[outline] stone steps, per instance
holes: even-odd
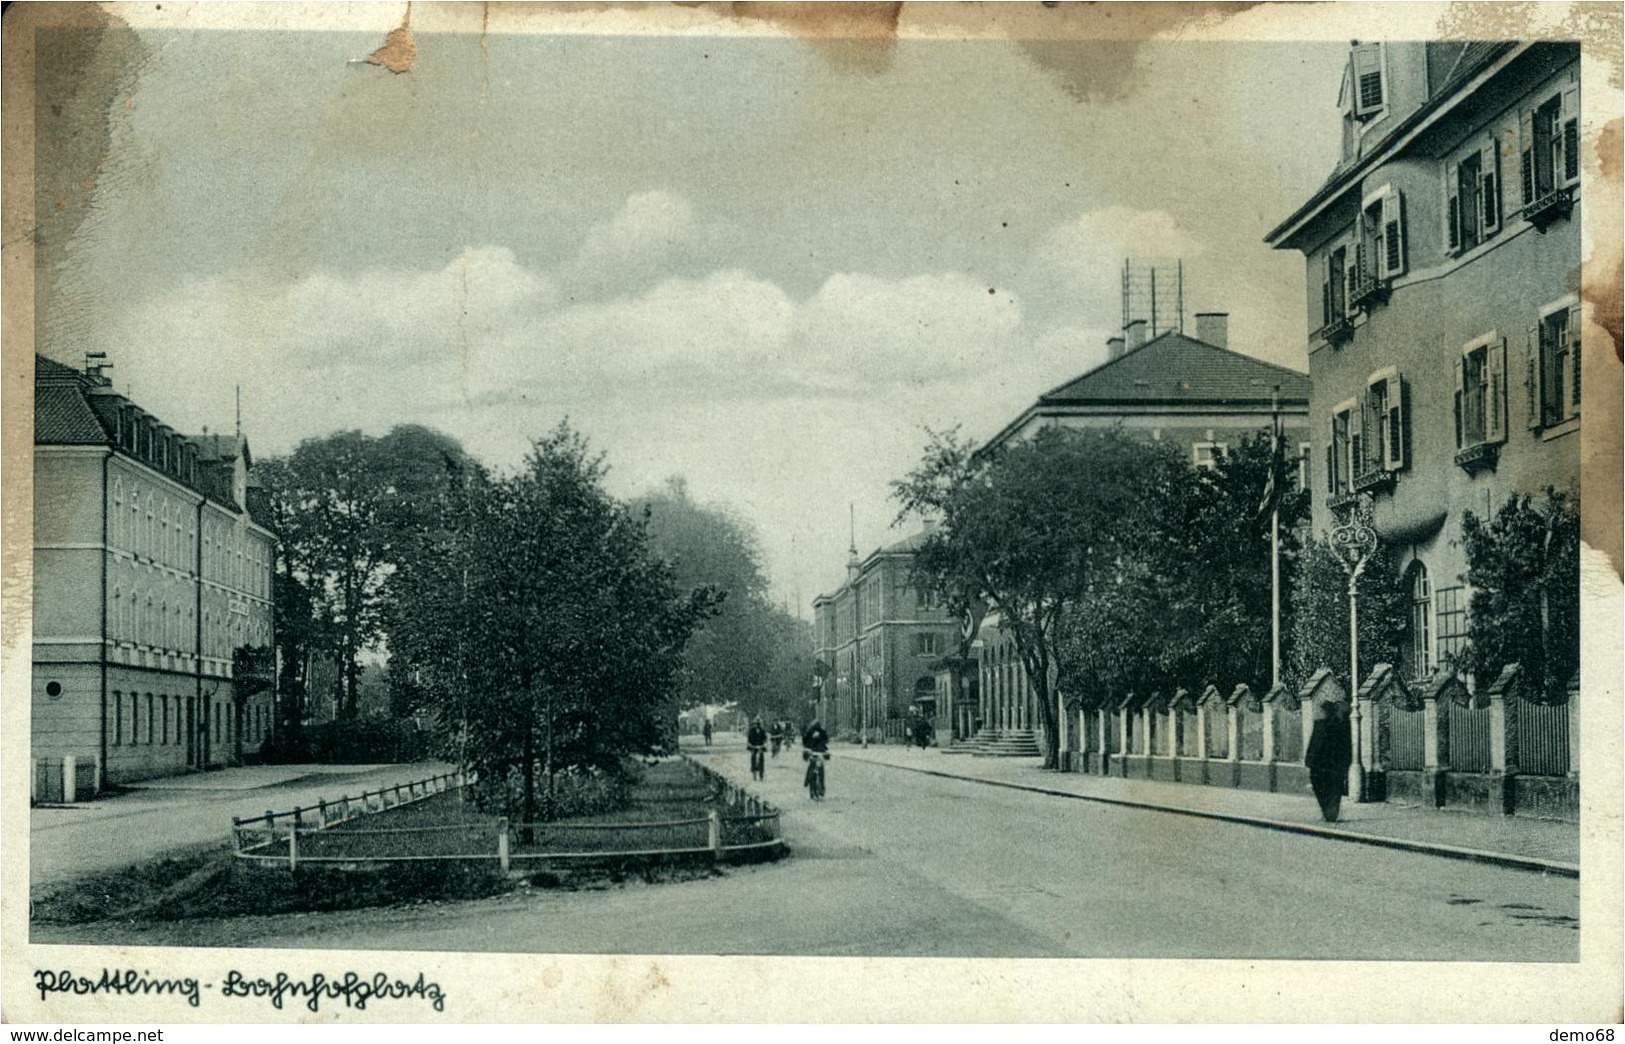
[[[996,730],[984,729],[970,740],[953,748],[955,752],[987,757],[1037,757],[1043,755],[1033,729]]]

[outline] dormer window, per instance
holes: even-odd
[[[1353,116],[1359,121],[1369,120],[1379,115],[1384,108],[1386,100],[1386,89],[1382,47],[1381,43],[1367,44],[1355,43],[1352,48],[1350,66],[1350,84]]]

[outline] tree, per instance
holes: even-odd
[[[1346,680],[1349,663],[1349,620],[1348,575],[1338,557],[1324,541],[1310,540],[1303,549],[1289,597],[1290,643],[1286,672],[1296,683],[1304,681],[1324,666]],[[1360,677],[1364,677],[1378,662],[1395,663],[1408,622],[1409,599],[1391,551],[1380,544],[1370,557],[1357,585],[1359,621]]]
[[[302,664],[310,652],[327,651],[337,656],[343,678],[342,716],[355,717],[361,652],[376,644],[382,633],[382,590],[389,574],[421,542],[429,513],[442,491],[465,468],[473,467],[455,439],[420,426],[404,425],[377,439],[355,430],[304,441],[286,458],[267,461],[258,470],[280,540],[276,596],[285,663]]]
[[[1492,681],[1507,664],[1518,663],[1535,684],[1539,699],[1555,702],[1566,698],[1567,684],[1579,667],[1579,514],[1573,498],[1549,487],[1539,502],[1526,495],[1514,495],[1487,521],[1468,511],[1461,526],[1469,569],[1463,578],[1472,591],[1468,607],[1469,643],[1461,666],[1476,673],[1480,682]]]
[[[1010,633],[1046,725],[1046,766],[1058,764],[1059,738],[1054,683],[1064,671],[1057,642],[1069,609],[1114,605],[1119,591],[1140,584],[1162,584],[1177,553],[1191,479],[1189,466],[1169,447],[1136,439],[1118,430],[1086,430],[1046,427],[1030,440],[979,452],[955,432],[933,436],[920,465],[893,489],[903,511],[941,520],[916,553],[916,568],[922,578],[946,593],[952,608],[965,612],[981,600],[998,613],[1000,629]]]
[[[652,553],[645,520],[611,498],[602,487],[603,464],[578,433],[563,424],[534,446],[516,475],[479,478],[455,495],[461,509],[461,525],[427,530],[422,553],[406,559],[392,582],[391,649],[414,672],[414,685],[466,734],[467,762],[486,780],[518,779],[522,797],[515,812],[531,823],[539,815],[538,782],[549,788],[557,771],[573,767],[614,770],[624,755],[655,750],[664,737],[663,711],[674,688],[686,641],[718,600],[708,588],[682,593],[666,563]]]

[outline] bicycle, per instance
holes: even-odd
[[[748,749],[750,753],[750,771],[753,779],[760,780],[765,779],[765,748],[757,745],[749,745]]]
[[[804,782],[808,789],[811,799],[816,802],[821,802],[825,795],[825,763],[830,756],[827,752],[803,752],[808,761],[808,767]]]

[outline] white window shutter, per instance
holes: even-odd
[[[1541,357],[1541,332],[1539,323],[1530,325],[1527,335],[1526,371],[1525,384],[1528,408],[1527,427],[1532,430],[1540,428],[1542,420],[1542,381],[1543,369]]]
[[[1533,202],[1535,194],[1533,153],[1535,140],[1533,126],[1533,112],[1525,109],[1520,116],[1519,145],[1521,185],[1522,189],[1522,202],[1525,207]]]
[[[1486,237],[1496,231],[1500,224],[1499,144],[1492,134],[1480,152],[1480,235]]]
[[[1355,46],[1352,53],[1354,114],[1358,117],[1368,117],[1383,109],[1385,86],[1383,82],[1381,44],[1365,44]]]
[[[1457,164],[1446,164],[1443,174],[1444,190],[1446,205],[1444,209],[1445,226],[1445,240],[1448,251],[1454,252],[1460,249],[1460,237],[1459,182]]]
[[[1577,415],[1581,404],[1582,313],[1580,304],[1576,303],[1569,308],[1568,315],[1567,334],[1570,350],[1570,367],[1572,375],[1571,401],[1573,408],[1572,412]]]
[[[1405,387],[1402,378],[1396,375],[1386,379],[1386,409],[1385,458],[1383,462],[1385,469],[1392,471],[1404,469],[1407,465],[1406,443],[1408,438],[1407,423],[1408,418],[1404,396]]]
[[[1382,274],[1388,277],[1402,275],[1405,268],[1405,240],[1403,194],[1397,191],[1392,191],[1382,197],[1383,245]]]
[[[1454,362],[1454,421],[1456,450],[1461,451],[1464,447],[1464,412],[1465,399],[1464,376],[1464,363],[1462,358],[1458,356]]]
[[[1578,97],[1579,89],[1577,83],[1564,88],[1561,97],[1561,113],[1559,133],[1562,141],[1563,167],[1560,172],[1554,171],[1554,181],[1561,177],[1561,184],[1568,185],[1577,182],[1579,178],[1579,117],[1580,113]]]
[[[1506,438],[1505,364],[1506,360],[1505,338],[1487,346],[1485,353],[1485,441],[1495,443],[1504,442]]]

